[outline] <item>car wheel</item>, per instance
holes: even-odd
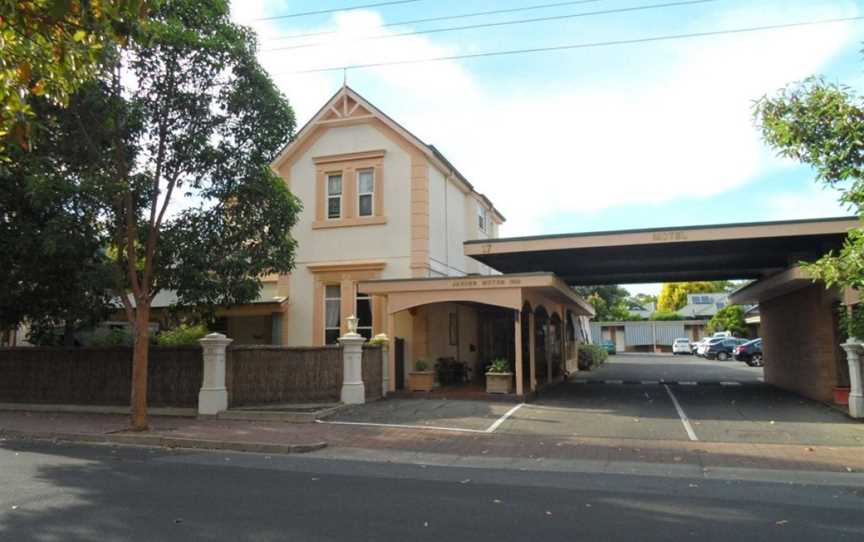
[[[729,357],[729,355],[725,352],[719,352],[717,355],[717,359],[720,361],[727,361]]]
[[[752,358],[752,362],[751,366],[756,367],[761,367],[763,366],[763,362],[762,355],[760,354],[754,354]]]

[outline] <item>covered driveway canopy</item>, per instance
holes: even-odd
[[[780,272],[802,261],[812,261],[829,251],[840,247],[848,230],[860,225],[858,219],[844,217],[808,220],[734,224],[580,233],[467,241],[464,246],[466,254],[504,273],[519,273],[541,271],[552,272],[570,285],[588,285],[738,279],[760,279]]]

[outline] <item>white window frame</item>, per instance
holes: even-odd
[[[326,184],[325,188],[326,192],[325,199],[325,215],[328,220],[338,220],[343,218],[343,206],[344,184],[344,178],[341,172],[326,173]],[[339,194],[334,195],[330,193],[330,179],[338,176],[340,180],[340,189]],[[338,199],[339,203],[339,212],[337,217],[330,216],[330,199]]]
[[[324,301],[323,320],[324,336],[323,338],[324,344],[336,344],[327,342],[327,332],[331,330],[337,330],[337,337],[341,335],[341,297],[342,299],[341,290],[341,286],[337,284],[326,284],[324,287]],[[337,310],[339,314],[336,327],[328,326],[328,320],[327,315],[329,301],[337,301]],[[334,287],[339,288],[339,297],[328,297],[328,287]]]
[[[364,168],[357,171],[357,216],[362,218],[375,216],[375,177],[374,168]],[[372,191],[362,191],[361,186],[361,173],[369,173],[372,180]],[[362,214],[360,202],[363,196],[368,196],[371,202],[370,209],[370,213],[367,215]]]
[[[487,232],[488,230],[488,216],[487,209],[482,205],[478,203],[478,214],[477,212],[478,220],[478,226],[480,231]]]

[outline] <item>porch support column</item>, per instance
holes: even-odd
[[[535,324],[536,326],[534,310],[529,312],[529,326],[528,324],[529,332],[529,359],[530,381],[530,385],[531,391],[535,391],[537,387],[535,359],[536,339]]]
[[[389,307],[384,307],[386,308],[382,311],[385,316],[387,323],[386,322],[387,335],[392,342],[389,346],[388,351],[388,364],[389,368],[388,372],[390,376],[387,382],[389,392],[396,392],[396,349],[395,318],[395,314],[389,313]]]
[[[516,309],[514,312],[514,348],[516,388],[516,394],[523,397],[524,391],[524,387],[523,382],[524,378],[523,374],[522,351],[521,321],[520,323],[521,311]]]

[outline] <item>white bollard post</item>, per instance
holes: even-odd
[[[389,339],[387,335],[383,333],[376,335],[373,339],[375,342],[381,345],[382,353],[382,398],[387,396],[389,389]]]
[[[233,340],[220,333],[212,333],[199,340],[203,350],[203,382],[199,394],[199,402],[198,409],[199,415],[216,415],[226,410],[228,406],[228,398],[226,384],[226,348]]]
[[[864,418],[864,367],[862,367],[862,352],[864,352],[864,345],[856,342],[848,342],[841,345],[846,352],[849,367],[850,385],[850,391],[848,401],[849,413],[852,418]]]
[[[346,404],[365,404],[365,388],[362,378],[362,347],[366,339],[357,333],[357,319],[354,315],[347,317],[348,332],[338,339],[343,348],[343,383],[340,396],[341,401]]]

